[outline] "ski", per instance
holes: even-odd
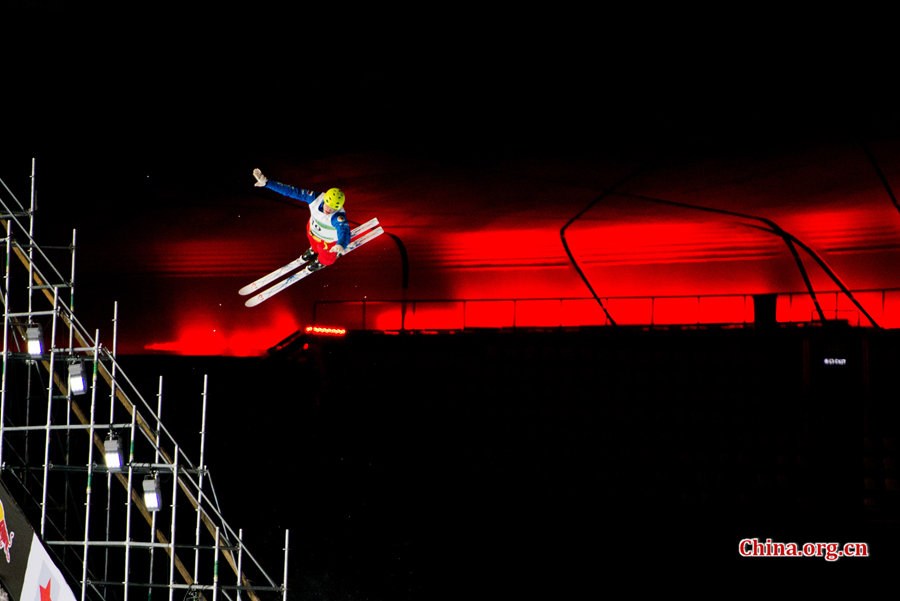
[[[245,286],[239,290],[239,295],[244,296],[251,294],[306,263],[301,256],[257,280]],[[355,228],[351,232],[351,238],[378,226],[378,218],[374,218]]]
[[[271,287],[251,297],[245,302],[245,306],[250,307],[258,305],[292,285],[296,283],[312,273],[308,268],[304,268],[275,284]],[[352,251],[382,234],[384,231],[381,227],[377,227],[354,239],[348,246],[343,255]]]

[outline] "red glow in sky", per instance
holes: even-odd
[[[290,334],[299,329],[300,325],[290,313],[283,311],[278,311],[273,314],[271,323],[255,326],[231,326],[226,323],[218,323],[208,316],[200,314],[189,316],[178,326],[174,339],[161,342],[153,342],[146,345],[144,350],[156,352],[167,352],[185,355],[218,355],[249,356],[260,355]]]
[[[620,193],[608,189],[631,168],[544,163],[537,170],[526,164],[501,165],[493,171],[446,166],[385,155],[353,154],[313,163],[260,165],[269,176],[298,186],[340,186],[347,195],[347,213],[353,224],[377,217],[388,234],[261,305],[248,310],[236,290],[297,256],[305,250],[306,210],[280,203],[254,187],[248,171],[245,186],[218,200],[185,201],[175,221],[147,219],[141,228],[123,229],[112,256],[103,254],[100,261],[124,274],[134,274],[136,287],[120,291],[123,319],[130,323],[128,340],[133,352],[256,355],[308,325],[386,329],[603,325],[609,321],[588,287],[601,297],[616,324],[752,322],[754,295],[779,293],[779,320],[808,320],[812,314],[803,277],[787,244],[757,220],[696,209],[686,205],[769,218],[809,246],[860,299],[879,325],[896,328],[900,268],[900,215],[856,147],[842,147],[825,154],[761,158],[747,164],[711,162],[653,171],[629,182]],[[837,285],[807,252],[800,251],[801,259],[826,313],[866,325],[854,306],[835,294]],[[885,165],[900,164],[900,145],[878,148]],[[581,275],[566,252],[559,231],[578,213],[582,215],[565,229],[566,241]],[[403,255],[399,240],[408,260],[408,286],[403,288]],[[646,197],[677,201],[682,207],[647,201]]]

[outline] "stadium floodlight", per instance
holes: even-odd
[[[37,357],[43,354],[43,334],[41,326],[37,325],[31,325],[26,328],[26,337],[27,351],[29,355]]]
[[[161,496],[158,479],[154,476],[149,476],[143,480],[143,497],[146,508],[150,511],[158,511],[161,506]]]
[[[81,363],[73,363],[69,365],[68,378],[69,392],[73,395],[81,395],[85,393],[87,389],[87,384],[84,373],[84,369]]]
[[[124,463],[121,443],[118,437],[111,432],[109,438],[104,441],[104,453],[107,467],[111,471],[121,471],[122,467]]]

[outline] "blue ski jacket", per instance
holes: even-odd
[[[272,190],[277,193],[289,198],[303,202],[309,205],[315,202],[318,197],[317,193],[304,189],[299,189],[293,186],[272,180],[268,179],[265,187]],[[349,224],[343,211],[333,213],[331,223],[337,231],[338,239],[338,243],[345,248],[349,245],[351,237],[351,232]],[[317,208],[320,208],[323,201],[320,200]]]

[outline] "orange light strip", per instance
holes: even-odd
[[[311,326],[307,326],[304,331],[308,334],[314,334],[336,336],[342,336],[346,334],[346,329],[342,328],[331,327]]]

